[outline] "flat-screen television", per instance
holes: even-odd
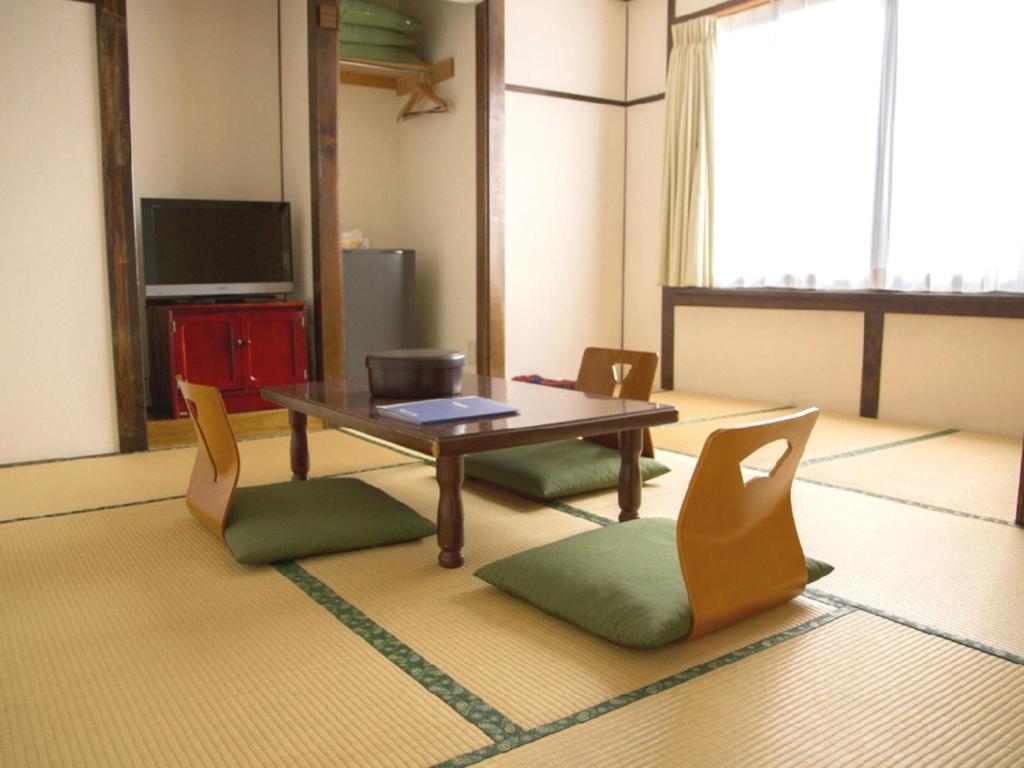
[[[147,297],[241,296],[285,293],[293,291],[290,219],[290,205],[286,202],[195,200],[143,198],[141,202],[142,245]]]

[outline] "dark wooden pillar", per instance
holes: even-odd
[[[877,418],[879,410],[881,366],[884,328],[884,313],[875,309],[864,312],[861,395],[859,416]]]
[[[675,338],[675,318],[674,313],[675,305],[672,299],[672,290],[667,286],[663,286],[662,290],[661,349],[661,389],[671,391],[674,387],[674,360]]]
[[[139,282],[136,257],[132,173],[126,9],[126,0],[97,0],[95,4],[99,82],[102,168],[106,240],[119,442],[120,452],[147,450]]]
[[[505,318],[504,311],[505,289],[504,265],[505,173],[504,147],[505,139],[504,0],[486,0],[476,8],[477,162],[477,369],[480,374],[503,378],[505,374]]]
[[[1022,451],[1022,457],[1020,477],[1019,481],[1017,505],[1015,519],[1016,526],[1024,526],[1024,451]]]
[[[338,17],[337,3],[308,0],[308,36],[309,94],[313,292],[315,317],[314,332],[314,354],[315,378],[326,381],[344,377],[342,258],[339,235],[337,141]]]

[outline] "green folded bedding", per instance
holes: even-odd
[[[422,26],[421,22],[415,18],[395,9],[366,0],[337,0],[342,23],[371,27],[375,27],[402,32],[418,32]]]
[[[341,23],[339,30],[339,38],[341,42],[346,43],[395,46],[402,48],[412,48],[417,44],[415,40],[402,33],[390,29]]]

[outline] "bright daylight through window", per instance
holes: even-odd
[[[713,279],[715,287],[774,286],[960,291],[1024,290],[1024,49],[1019,40],[1024,24],[1024,2],[980,0],[967,6],[947,0],[782,0],[718,21],[714,84],[714,236]]]

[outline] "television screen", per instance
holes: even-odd
[[[269,294],[293,291],[289,203],[284,202],[185,200],[142,198],[141,206],[146,295],[153,297],[181,297],[185,296]]]

